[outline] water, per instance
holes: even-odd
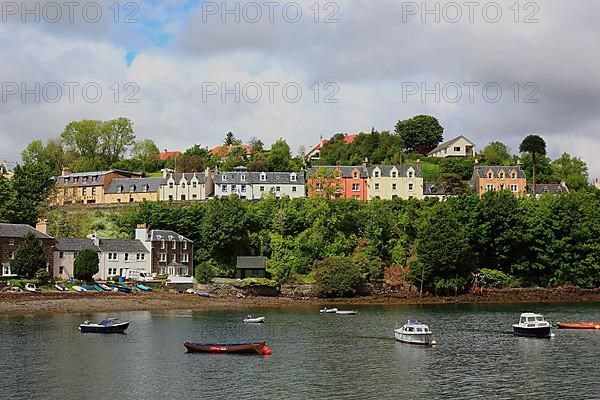
[[[513,337],[510,329],[521,311],[541,311],[550,321],[583,320],[600,321],[600,304],[576,304],[571,305],[458,305],[414,306],[360,306],[358,316],[319,315],[317,307],[236,312],[139,312],[110,314],[132,322],[127,335],[106,336],[78,333],[76,327],[85,319],[99,320],[107,314],[88,315],[66,314],[46,316],[0,317],[0,385],[3,398],[19,399],[40,398],[78,399],[95,396],[113,399],[137,398],[143,399],[187,398],[230,399],[433,399],[482,398],[505,399],[555,397],[597,398],[600,387],[600,331],[556,331],[556,337],[550,340]],[[270,357],[253,356],[186,354],[182,343],[187,340],[210,342],[251,341],[265,339],[274,352]],[[439,344],[432,349],[398,343],[393,340],[393,325],[409,318],[419,318],[429,323]],[[240,321],[249,312],[267,317],[265,325],[244,325]]]

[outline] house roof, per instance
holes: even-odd
[[[354,170],[358,170],[360,174],[360,178],[368,178],[369,173],[366,167],[360,166],[315,166],[317,167],[312,167],[308,169],[309,175],[316,174],[318,170],[323,168],[329,170],[333,169],[338,170],[342,173],[341,178],[352,178]]]
[[[161,152],[159,156],[159,160],[161,161],[165,161],[169,159],[169,158],[181,156],[179,155],[183,154],[179,151],[168,151],[164,150],[166,151]]]
[[[55,238],[55,250],[62,251],[78,252],[84,249],[92,249],[97,251],[101,250],[95,246],[93,240],[86,238]]]
[[[266,257],[258,256],[238,256],[237,260],[236,269],[266,269]]]
[[[549,193],[554,194],[565,193],[569,191],[566,184],[536,184],[535,189],[535,193],[538,194]],[[533,185],[527,185],[527,193],[533,194]]]
[[[444,196],[445,192],[444,188],[440,185],[434,182],[424,182],[423,191],[425,196]]]
[[[255,184],[281,184],[304,185],[305,181],[304,173],[298,172],[259,172],[237,171],[231,172],[221,172],[214,178],[215,184],[244,184],[248,185]],[[294,174],[296,181],[292,180]]]
[[[347,145],[351,144],[357,139],[358,135],[356,134],[344,134],[344,143]],[[325,145],[329,143],[329,140],[324,139],[324,141],[322,138],[321,142],[314,146],[307,154],[310,154],[317,150],[319,150]]]
[[[105,192],[106,194],[128,193],[158,192],[159,186],[167,180],[164,178],[116,178],[111,180]],[[144,190],[145,185],[148,185],[148,190]],[[134,191],[130,190],[132,185],[134,186]],[[118,191],[121,186],[122,188],[121,192]]]
[[[193,173],[172,173],[168,174],[167,178],[160,184],[162,185],[166,185],[169,178],[173,177],[174,181],[178,183],[181,181],[182,177],[185,177],[186,181],[190,182],[194,177],[195,176],[199,184],[200,183],[206,183],[207,181],[207,176],[206,172],[197,172]]]
[[[16,224],[0,223],[0,237],[11,238],[24,238],[28,233],[32,233],[39,239],[52,239],[52,237],[48,235],[38,231],[34,228],[28,225],[24,224]]]
[[[412,168],[415,172],[415,177],[422,177],[421,165],[374,165],[367,168],[369,175],[372,176],[376,168],[380,170],[382,176],[391,176],[392,169],[395,168],[400,176],[407,176],[409,168],[413,167]]]
[[[148,253],[148,251],[141,241],[133,239],[99,239],[99,249],[104,252],[125,252]]]
[[[153,230],[148,233],[148,237],[150,241],[154,242],[163,240],[168,241],[172,241],[181,242],[185,241],[193,243],[191,240],[171,230]]]
[[[500,172],[504,172],[507,177],[508,177],[511,171],[516,170],[518,179],[526,179],[525,172],[518,166],[475,166],[473,176],[477,178],[487,178],[486,174],[491,169],[493,173],[496,178]]]
[[[55,179],[58,185],[63,185],[68,184],[64,181],[68,178],[69,179],[68,186],[103,186],[106,175],[111,174],[111,173],[120,175],[124,178],[141,177],[141,173],[136,173],[120,170],[113,169],[115,170],[99,171],[76,173],[71,173],[67,175],[63,175],[55,177]],[[73,178],[91,178],[96,177],[95,182],[89,179],[85,182],[81,179],[74,183]]]
[[[428,153],[427,154],[428,156],[438,152],[439,151],[449,147],[453,144],[460,139],[464,139],[472,145],[474,145],[475,144],[462,135],[460,135],[460,136],[442,143],[438,145],[438,146]]]

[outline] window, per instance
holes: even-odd
[[[454,152],[459,152],[461,151],[461,147],[459,146],[455,146],[454,148]]]
[[[140,259],[143,260],[145,260],[145,254],[143,253],[139,254],[141,255]]]
[[[374,187],[376,191],[377,190],[380,190],[380,185],[379,183],[375,183]]]
[[[391,176],[393,178],[397,178],[397,171],[392,171]]]
[[[182,182],[181,185],[182,189],[185,189],[186,186],[185,182]]]
[[[281,187],[280,186],[276,186],[276,192],[280,192],[281,191]]]
[[[224,192],[227,192],[227,185],[222,185],[221,189],[223,193]]]
[[[495,191],[495,185],[491,184],[487,184],[489,185],[486,185],[486,191],[489,192]]]
[[[149,190],[149,184],[148,186],[147,184],[143,186],[143,192],[148,192]]]
[[[9,239],[9,246],[14,246],[15,242],[14,243],[14,239]]]
[[[15,256],[15,252],[13,251],[11,251],[10,254],[10,260],[14,260]]]
[[[111,261],[117,261],[118,259],[117,253],[108,253],[108,260]]]
[[[193,182],[192,183],[192,188],[195,188],[193,189],[197,188],[197,182],[195,181]]]
[[[175,255],[177,254],[172,254],[172,262],[175,263],[176,263],[177,256]]]
[[[227,176],[224,172],[222,175],[222,177],[223,181],[227,181]]]
[[[92,187],[92,195],[95,196],[96,194],[96,187]]]
[[[356,195],[353,195],[353,199],[358,200],[360,199],[360,196]]]
[[[262,172],[264,173],[261,173],[260,177],[260,181],[266,181],[266,173]]]
[[[292,182],[296,182],[297,180],[297,175],[294,173],[293,172],[290,176],[290,181]]]
[[[358,179],[358,172],[354,171],[356,172],[353,172],[353,179]]]
[[[65,179],[64,177],[64,183],[66,184],[70,183],[70,178],[66,177]]]
[[[499,186],[499,190],[502,191],[505,189],[505,185],[504,184],[500,184]]]
[[[519,191],[519,188],[517,184],[511,184],[510,187],[511,192],[516,193]]]
[[[172,249],[176,249],[177,242],[174,240],[172,242]]]
[[[161,240],[161,249],[165,249],[165,240],[163,240],[165,239]]]
[[[186,195],[184,194],[181,195],[181,200],[184,201],[186,200]]]
[[[241,192],[245,193],[246,191],[246,185],[241,185]]]
[[[236,191],[237,187],[236,185],[231,185],[231,191],[234,192]]]
[[[131,192],[135,192],[136,188],[136,185],[133,185],[133,184],[129,186],[129,191]]]
[[[246,175],[242,174],[241,177],[241,181],[246,181]]]
[[[499,177],[501,179],[505,179],[505,174],[504,172],[500,172]]]
[[[77,178],[79,177],[74,177],[73,180],[74,183],[77,183],[79,179]]]
[[[512,179],[516,179],[517,178],[517,174],[516,172],[512,172],[511,177]]]
[[[414,189],[414,184],[410,183],[409,182],[409,186],[408,184],[409,191],[413,191]]]
[[[352,191],[355,192],[360,191],[360,184],[358,184],[354,183],[353,185],[352,183]]]
[[[192,199],[197,199],[197,195],[196,194],[192,194]]]
[[[82,178],[83,183],[87,183],[88,181],[88,177],[87,176]]]
[[[183,253],[181,256],[181,262],[185,263],[189,261],[189,255],[187,253]]]
[[[265,186],[260,186],[259,189],[260,192],[264,192],[265,190]]]
[[[66,196],[68,195],[68,189],[65,188],[63,191],[63,195]]]
[[[162,262],[166,262],[167,258],[167,257],[166,253],[160,253],[159,256],[159,261]]]
[[[92,176],[92,182],[96,182],[97,180],[97,176]]]
[[[493,179],[493,172],[488,172],[488,179]]]
[[[297,192],[297,187],[295,186],[292,187],[292,192]]]
[[[124,260],[127,261],[129,260],[129,253],[125,253],[124,256]]]
[[[393,183],[395,184],[392,184],[392,190],[397,190],[397,184]]]
[[[60,266],[59,269],[59,275],[63,275],[64,273],[64,266]]]
[[[412,170],[408,172],[408,178],[412,178],[414,177],[414,173]]]
[[[60,251],[62,252],[59,252],[59,258],[62,259],[64,258],[64,252]]]
[[[136,260],[139,261],[140,259],[141,254],[139,253],[137,253],[136,256]]]
[[[317,183],[315,188],[316,190],[316,191],[320,192],[324,190],[324,185],[321,183]]]
[[[173,195],[169,195],[169,197],[168,195],[169,201],[173,201],[174,197],[173,199]]]
[[[169,189],[173,189],[174,187],[174,182],[169,182]]]
[[[379,178],[380,177],[380,173],[378,170],[374,172],[374,176],[375,178]]]
[[[87,188],[84,187],[82,190],[82,195],[85,196],[87,195]]]
[[[75,188],[72,189],[72,194],[75,195],[77,194],[77,189]]]
[[[121,185],[117,187],[117,193],[122,193],[124,189],[125,188]]]

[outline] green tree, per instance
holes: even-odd
[[[5,177],[0,174],[0,222],[7,223],[12,223],[16,221],[15,211],[17,210],[16,201],[16,194],[10,182]]]
[[[555,182],[565,182],[570,190],[578,190],[589,186],[588,179],[588,169],[586,163],[577,157],[572,157],[566,152],[561,155],[562,156],[551,163],[553,174],[552,172],[552,177]]]
[[[364,278],[358,266],[351,257],[330,257],[320,261],[316,262],[314,266],[315,278],[317,288],[321,295],[325,297],[342,297],[355,295],[364,283]]]
[[[260,153],[264,151],[264,143],[259,138],[253,137],[252,137],[249,142],[249,146],[253,149],[253,154],[258,153]]]
[[[285,140],[279,139],[272,145],[268,157],[268,163],[272,171],[290,171],[291,155],[291,151],[289,146]]]
[[[536,194],[536,158],[538,155],[542,156],[546,156],[546,144],[543,138],[537,135],[529,135],[524,139],[520,145],[519,150],[522,153],[529,153],[532,158],[532,173],[533,193]]]
[[[482,152],[481,156],[483,165],[493,166],[497,166],[512,165],[512,158],[509,147],[502,142],[494,141],[487,145]]]
[[[52,173],[57,175],[61,173],[63,167],[67,165],[68,159],[60,141],[56,139],[50,139],[45,146],[41,140],[36,140],[30,143],[21,154],[24,164],[42,164],[48,166],[52,172]]]
[[[40,214],[42,206],[44,206],[49,195],[54,186],[53,174],[50,168],[44,164],[37,163],[31,164],[17,165],[14,170],[14,175],[10,182],[15,194],[14,202],[15,206],[14,212],[15,218],[14,222],[35,225]]]
[[[93,249],[83,249],[77,253],[74,262],[74,275],[76,279],[83,281],[88,282],[92,281],[93,276],[98,273],[99,269],[99,260],[97,252]]]
[[[417,152],[422,154],[426,154],[437,146],[443,139],[443,135],[444,129],[435,117],[426,115],[418,115],[409,119],[398,121],[395,127],[395,132],[401,139],[405,150],[409,152]]]
[[[226,134],[226,135],[224,143],[226,146],[237,145],[241,144],[241,141],[235,137],[235,136],[231,131]]]
[[[10,263],[11,271],[21,277],[28,279],[33,279],[39,269],[47,269],[47,262],[41,241],[34,234],[30,232],[23,239],[15,251],[14,258]]]
[[[100,152],[103,158],[110,165],[122,159],[127,151],[135,142],[135,136],[132,121],[123,117],[121,117],[116,119],[103,122],[101,132]]]
[[[149,139],[143,139],[145,140],[135,142],[131,149],[131,158],[139,160],[145,162],[152,162],[157,161],[160,155],[160,151],[158,147],[153,140]]]

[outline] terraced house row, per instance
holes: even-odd
[[[421,199],[429,197],[442,198],[450,195],[441,183],[424,182],[420,163],[413,165],[368,165],[364,163],[359,166],[321,166],[298,172],[253,172],[244,167],[238,167],[231,171],[210,171],[187,173],[176,173],[164,171],[162,177],[143,177],[139,174],[117,170],[81,173],[71,173],[66,167],[61,176],[56,178],[57,186],[51,201],[52,205],[75,204],[115,204],[138,203],[144,201],[201,201],[216,197],[235,195],[248,200],[259,200],[268,194],[281,198],[323,197],[335,199],[339,198],[363,200],[384,199]],[[476,164],[469,184],[474,191],[482,197],[486,192],[507,190],[517,197],[534,196],[532,188],[528,186],[525,173],[520,166],[482,166]],[[565,184],[536,184],[536,197],[548,192],[557,193],[568,191]]]

